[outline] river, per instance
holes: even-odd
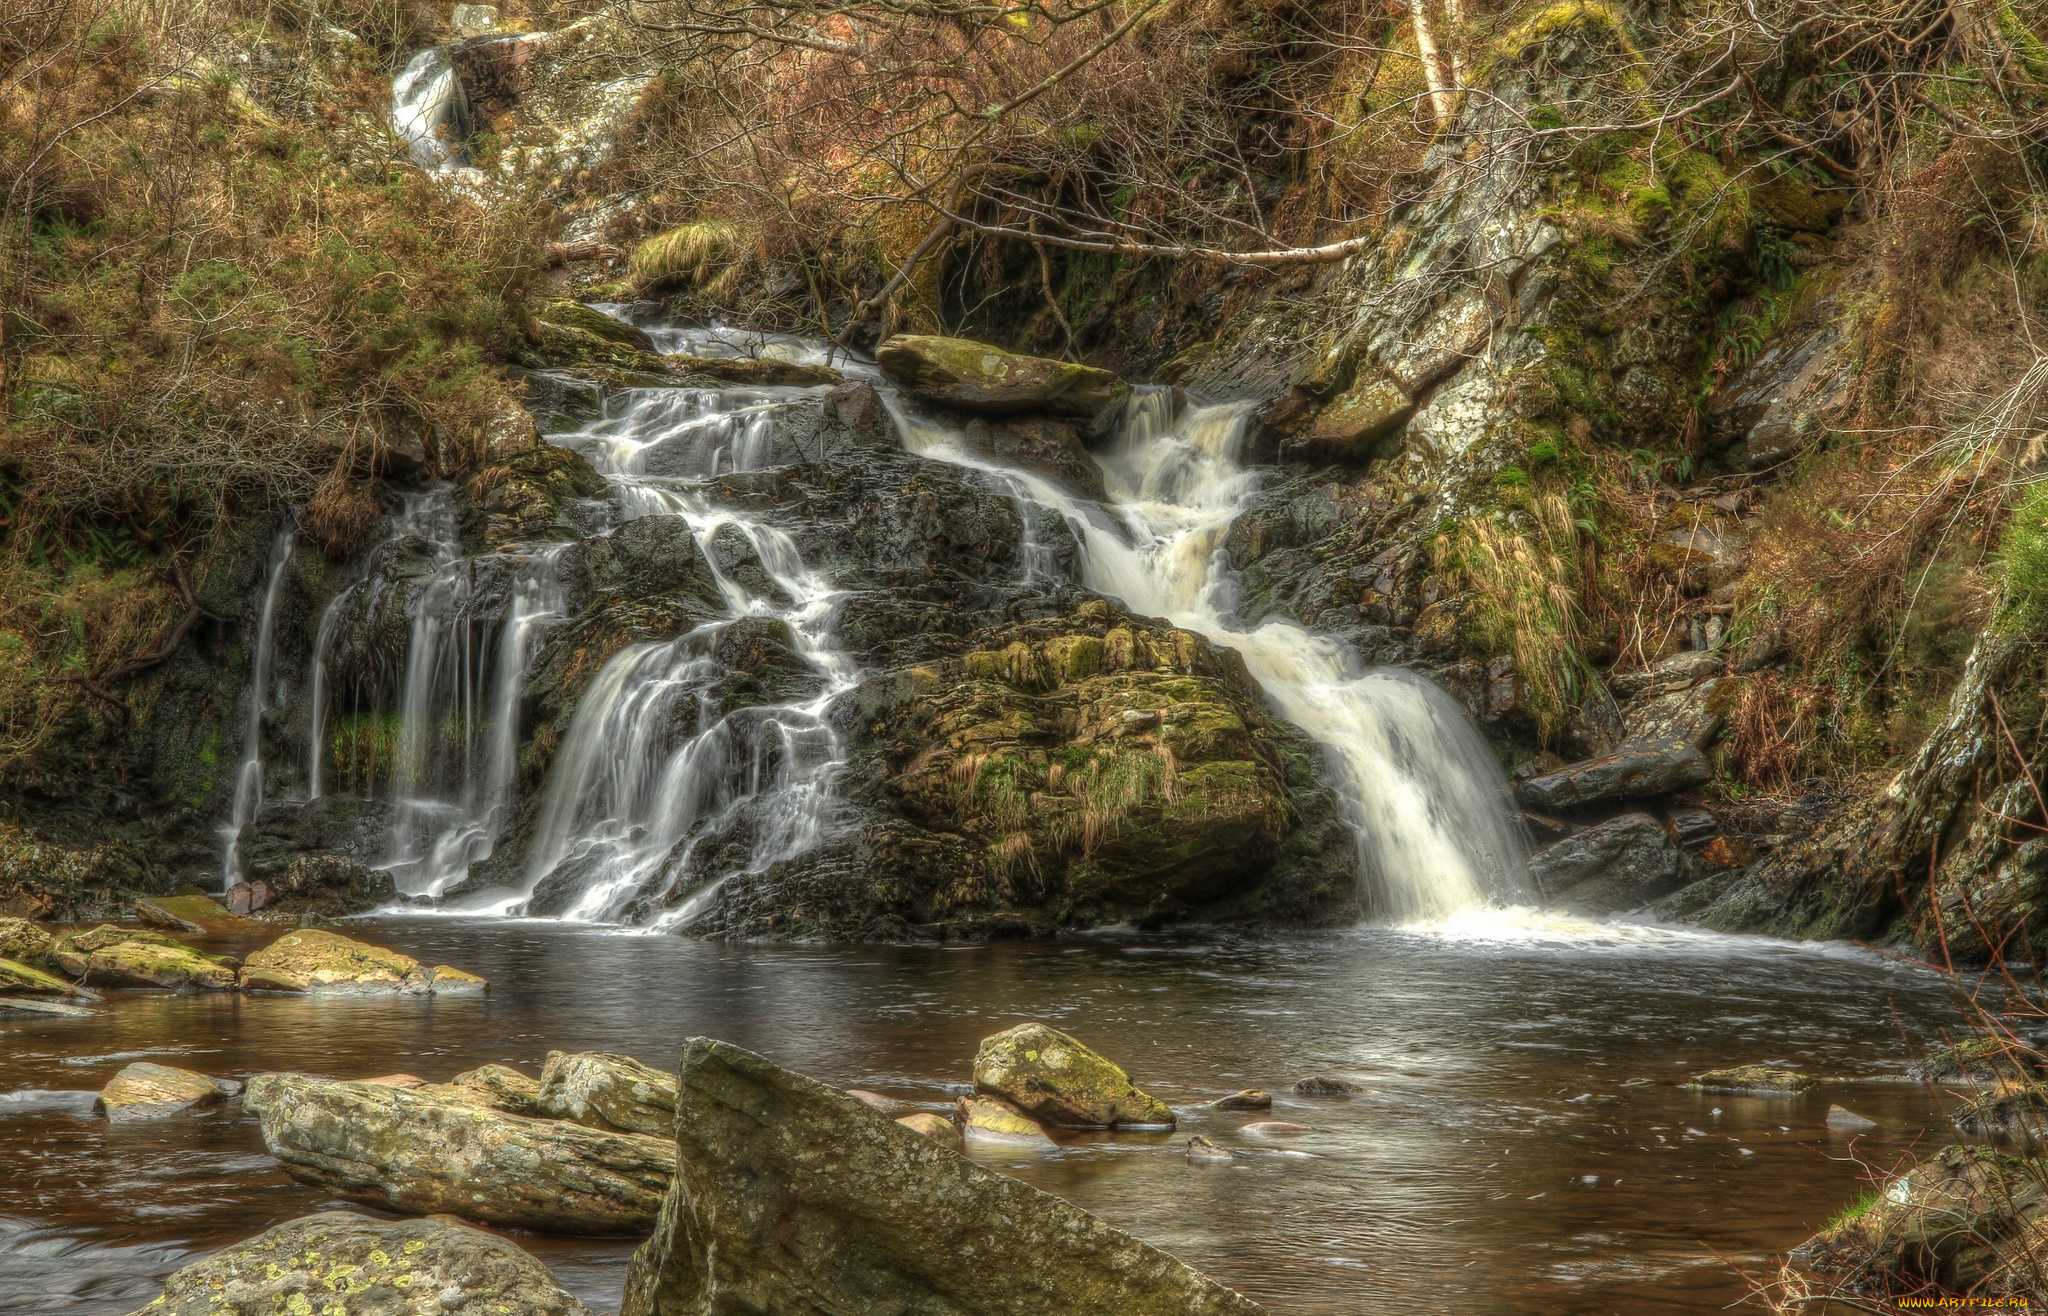
[[[1947,1140],[1938,1097],[1902,1078],[1909,1056],[1955,1022],[1946,987],[1933,973],[1839,945],[1799,945],[1483,912],[1420,932],[1378,927],[1321,935],[1151,937],[1112,933],[1052,943],[943,948],[747,946],[541,920],[364,919],[349,934],[485,974],[494,986],[483,1000],[126,994],[92,1019],[0,1019],[0,1313],[119,1314],[145,1304],[162,1276],[200,1254],[330,1203],[277,1169],[239,1105],[118,1127],[91,1116],[92,1091],[139,1057],[236,1077],[283,1067],[352,1078],[401,1071],[439,1080],[486,1061],[537,1073],[548,1049],[619,1051],[667,1068],[693,1033],[725,1038],[823,1080],[938,1106],[965,1089],[978,1039],[1025,1018],[1053,1021],[1117,1059],[1182,1114],[1176,1135],[1081,1136],[1052,1154],[975,1150],[976,1159],[1085,1206],[1267,1304],[1277,1316],[1407,1310],[1462,1316],[1716,1312],[1742,1297],[1746,1281],[1858,1193],[1866,1170]],[[616,1312],[631,1242],[520,1238],[597,1312]],[[1678,1084],[1708,1068],[1763,1060],[1842,1080],[1793,1101],[1697,1093]],[[1274,1118],[1312,1125],[1314,1134],[1276,1144],[1237,1132],[1256,1117],[1204,1111],[1201,1103],[1248,1085],[1275,1092]],[[1292,1081],[1316,1072],[1364,1084],[1348,1101],[1294,1097]],[[1242,1153],[1225,1168],[1188,1165],[1181,1146],[1199,1133]],[[1832,1102],[1880,1122],[1853,1145],[1823,1125]]]

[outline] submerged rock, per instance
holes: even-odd
[[[677,1102],[678,1176],[653,1239],[634,1255],[622,1316],[687,1316],[731,1312],[895,1312],[937,1316],[1046,1316],[1050,1313],[1116,1313],[1120,1316],[1251,1316],[1262,1308],[1078,1208],[954,1154],[834,1089],[776,1067],[756,1054],[698,1037],[683,1049]]]
[[[242,1085],[231,1080],[216,1079],[193,1071],[141,1061],[126,1066],[102,1088],[94,1107],[114,1124],[153,1119],[241,1093]]]
[[[1236,1154],[1216,1144],[1206,1137],[1196,1136],[1189,1139],[1186,1155],[1190,1164],[1222,1164],[1229,1163],[1237,1159]]]
[[[325,1081],[298,1074],[266,1074],[250,1080],[244,1104],[258,1116],[266,1148],[294,1178],[348,1198],[419,1214],[446,1212],[486,1222],[552,1233],[584,1235],[632,1235],[652,1226],[674,1172],[674,1145],[661,1139],[601,1131],[570,1122],[514,1116],[423,1089],[411,1091],[366,1083]]]
[[[2031,1081],[2009,1080],[1974,1098],[1954,1112],[1951,1119],[1957,1131],[1972,1137],[2009,1139],[2030,1144],[2048,1142],[2048,1087]]]
[[[1270,1093],[1260,1090],[1247,1089],[1231,1094],[1210,1103],[1213,1108],[1221,1110],[1270,1110],[1273,1103]]]
[[[1818,1079],[1789,1070],[1762,1065],[1749,1065],[1699,1074],[1685,1086],[1703,1090],[1762,1096],[1798,1096],[1818,1086]]]
[[[1830,1105],[1825,1120],[1827,1127],[1834,1131],[1845,1135],[1863,1132],[1879,1127],[1878,1123],[1839,1105]]]
[[[2048,1161],[2022,1158],[1983,1146],[1951,1146],[1888,1183],[1864,1204],[1846,1211],[1794,1254],[1824,1274],[1841,1274],[1860,1287],[1879,1293],[1927,1293],[1929,1285],[1939,1294],[1968,1294],[1981,1300],[2010,1295],[2038,1296],[2048,1282],[2039,1242],[2048,1214]]]
[[[1362,1086],[1349,1080],[1323,1075],[1312,1075],[1298,1080],[1294,1086],[1295,1093],[1303,1096],[1346,1097],[1364,1090]]]
[[[895,1122],[958,1152],[964,1152],[964,1137],[958,1125],[947,1117],[931,1112],[919,1112],[895,1118]]]
[[[1258,1137],[1279,1138],[1293,1137],[1315,1132],[1313,1126],[1284,1121],[1263,1121],[1244,1125],[1242,1132]]]
[[[954,1120],[967,1143],[1005,1144],[1047,1148],[1055,1146],[1039,1123],[1008,1102],[992,1096],[961,1097],[956,1105]]]
[[[290,1221],[173,1273],[162,1295],[132,1316],[274,1316],[288,1314],[366,1316],[589,1316],[586,1306],[563,1290],[541,1262],[497,1235],[441,1220],[381,1221],[344,1211],[327,1211]]]
[[[7,917],[0,919],[0,960],[7,960],[32,966],[45,958],[54,940],[53,936],[36,924],[25,919]]]
[[[410,956],[319,929],[304,929],[285,936],[247,957],[239,980],[243,989],[316,993],[367,994],[398,992],[409,994],[477,994],[487,987],[483,979],[443,966],[426,969]]]
[[[61,968],[88,985],[107,987],[151,987],[208,990],[234,990],[237,978],[234,960],[197,951],[161,933],[102,924],[94,929],[65,935],[51,947],[50,958]]]
[[[626,1056],[602,1053],[566,1053],[551,1051],[547,1056],[534,1101],[539,1115],[568,1120],[597,1129],[667,1138],[674,1135],[676,1087],[673,1077]]]
[[[1130,392],[1129,385],[1108,370],[1017,354],[970,340],[918,335],[897,335],[880,345],[875,357],[884,374],[921,398],[952,408],[987,415],[1035,414],[1080,419],[1104,431]]]
[[[1135,1127],[1174,1127],[1176,1117],[1168,1105],[1133,1085],[1126,1071],[1076,1039],[1043,1023],[1024,1023],[982,1040],[975,1062],[973,1079],[978,1090],[1006,1099],[1037,1119],[1057,1126],[1080,1128]]]

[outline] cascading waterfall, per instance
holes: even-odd
[[[613,655],[580,701],[557,759],[533,838],[526,893],[510,907],[530,907],[545,894],[551,911],[573,920],[642,922],[663,928],[685,928],[699,917],[724,879],[737,871],[756,872],[809,850],[828,834],[845,746],[824,716],[829,702],[857,681],[855,666],[834,646],[830,626],[838,591],[805,565],[789,536],[761,520],[712,505],[701,486],[705,477],[759,468],[773,457],[775,409],[798,396],[788,389],[656,390],[630,390],[612,399],[606,416],[553,442],[576,448],[609,480],[621,518],[677,517],[700,546],[730,615],[668,641],[634,644]],[[714,694],[728,670],[716,651],[731,627],[749,619],[781,624],[819,678],[810,699],[722,711]],[[714,861],[704,880],[679,893],[702,841],[746,833],[744,863]],[[719,567],[713,541],[729,530],[742,535],[766,578],[748,585]]]
[[[264,796],[262,749],[263,720],[271,706],[276,609],[296,543],[296,517],[280,530],[273,542],[267,563],[266,586],[261,608],[249,684],[249,711],[245,729],[243,755],[236,778],[230,818],[219,831],[224,840],[223,889],[231,888],[242,882],[241,835],[261,810]]]
[[[1171,389],[1145,388],[1132,395],[1120,434],[1097,458],[1111,499],[1107,506],[1083,499],[1028,471],[1008,469],[967,452],[953,431],[890,404],[905,445],[919,454],[1001,474],[1026,490],[1033,501],[1064,514],[1080,547],[1084,584],[1142,614],[1160,616],[1237,650],[1278,711],[1328,748],[1341,776],[1340,802],[1359,839],[1369,904],[1376,915],[1397,922],[1431,922],[1521,893],[1523,845],[1510,816],[1501,772],[1459,706],[1433,683],[1398,668],[1365,669],[1345,645],[1282,619],[1242,628],[1230,617],[1236,587],[1221,545],[1257,483],[1238,461],[1249,407],[1180,404]]]
[[[436,47],[417,52],[393,79],[391,118],[393,127],[410,145],[414,160],[423,168],[436,172],[460,166],[463,154],[459,140],[468,111],[462,85],[446,49]]]

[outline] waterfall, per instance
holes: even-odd
[[[446,49],[434,47],[416,53],[393,80],[391,120],[394,130],[409,143],[414,160],[423,168],[437,172],[461,165],[463,152],[459,138],[465,127],[467,104],[461,84]]]
[[[236,777],[230,817],[220,830],[224,842],[223,889],[230,889],[242,881],[241,836],[260,811],[264,796],[262,754],[263,719],[270,709],[276,609],[296,542],[296,517],[280,529],[271,546],[249,683],[248,710],[241,763]]]
[[[398,888],[407,895],[436,897],[465,878],[471,865],[489,857],[508,824],[517,759],[521,691],[540,638],[567,610],[557,567],[564,545],[466,558],[461,553],[453,496],[444,488],[406,496],[396,522],[397,536],[426,544],[431,570],[411,581],[405,599],[409,630],[391,786],[393,809],[389,855],[377,865],[390,871]],[[493,585],[503,585],[503,573],[510,573],[504,599],[492,597]],[[494,621],[487,614],[495,607],[503,611]]]
[[[830,623],[840,592],[807,566],[790,537],[763,520],[712,504],[701,484],[710,476],[759,468],[774,459],[775,411],[801,395],[793,389],[631,389],[611,399],[605,414],[582,430],[550,440],[579,450],[608,481],[621,518],[675,517],[697,543],[729,614],[668,641],[632,644],[612,656],[580,700],[552,771],[533,838],[525,894],[508,906],[580,920],[645,922],[660,928],[685,928],[699,917],[727,876],[759,871],[814,847],[832,829],[835,783],[847,750],[825,715],[832,698],[855,685],[859,673],[834,643]],[[734,626],[750,621],[773,625],[815,673],[815,694],[788,702],[722,710],[717,687],[732,673],[718,651]],[[743,581],[721,565],[714,543],[736,531],[761,569]],[[709,839],[707,870],[697,873],[699,853]]]
[[[1522,846],[1499,768],[1456,702],[1428,680],[1402,669],[1366,669],[1345,644],[1277,618],[1246,629],[1232,618],[1235,584],[1223,550],[1223,539],[1257,487],[1239,458],[1249,406],[1184,404],[1171,389],[1143,388],[1133,393],[1120,432],[1097,458],[1111,500],[1105,505],[1083,499],[1030,472],[1006,468],[968,453],[952,430],[909,413],[893,398],[890,409],[908,448],[923,455],[1001,474],[1067,518],[1080,548],[1084,584],[1143,615],[1160,616],[1238,651],[1276,709],[1326,747],[1339,775],[1339,804],[1357,836],[1368,908],[1391,922],[1431,922],[1521,893]]]

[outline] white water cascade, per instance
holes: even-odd
[[[824,714],[832,698],[854,685],[858,672],[833,641],[830,623],[839,592],[805,564],[790,537],[763,520],[714,505],[704,482],[720,474],[759,469],[774,459],[774,411],[801,395],[784,389],[628,390],[609,400],[605,415],[580,431],[550,440],[579,450],[609,482],[621,518],[675,517],[700,547],[728,613],[668,641],[634,643],[612,656],[580,700],[553,769],[532,842],[525,894],[506,906],[586,921],[626,921],[682,930],[700,917],[725,879],[736,872],[757,872],[813,848],[832,829],[835,783],[846,749]],[[733,671],[718,654],[732,627],[746,621],[768,622],[815,672],[807,698],[724,710],[718,687]],[[714,543],[736,531],[761,569],[743,582],[722,568]]]
[[[468,108],[458,75],[445,49],[434,47],[417,52],[393,79],[391,117],[394,130],[409,143],[414,160],[424,169],[437,172],[461,166],[463,154],[459,140]]]
[[[263,720],[271,707],[276,608],[296,544],[296,517],[277,533],[267,561],[266,587],[261,606],[249,684],[248,708],[242,759],[237,772],[230,818],[219,830],[224,842],[223,890],[234,887],[243,880],[241,841],[243,832],[261,810],[264,794],[262,750]]]
[[[1172,389],[1148,388],[1133,394],[1119,436],[1097,457],[1111,501],[1106,505],[1084,499],[1031,472],[1006,468],[968,453],[951,430],[891,405],[907,447],[920,454],[1000,474],[1066,518],[1080,547],[1084,584],[1141,614],[1163,617],[1242,653],[1248,669],[1283,715],[1323,744],[1340,774],[1339,802],[1358,839],[1368,907],[1378,918],[1401,923],[1430,923],[1521,894],[1523,849],[1499,768],[1458,705],[1432,682],[1399,668],[1366,669],[1345,645],[1286,620],[1269,620],[1248,629],[1233,621],[1235,582],[1222,550],[1223,538],[1257,486],[1239,458],[1249,407],[1179,404]]]

